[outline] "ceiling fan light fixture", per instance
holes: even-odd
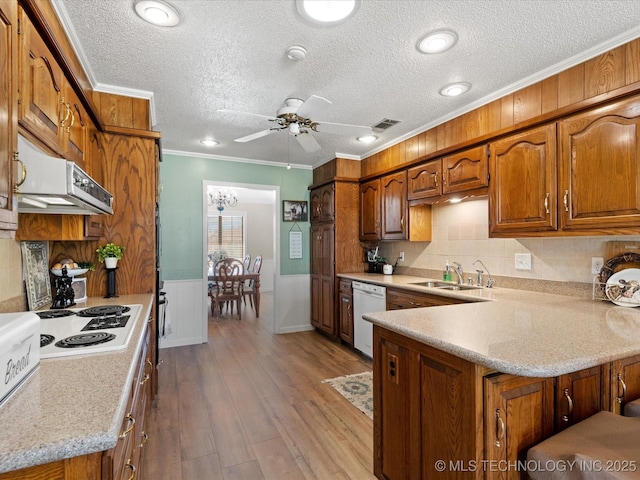
[[[417,47],[418,51],[429,54],[440,53],[445,51],[454,46],[458,38],[455,32],[447,30],[433,32],[427,35],[418,42]]]
[[[155,25],[169,27],[177,25],[180,21],[180,17],[178,11],[171,5],[161,0],[139,0],[135,2],[134,7],[137,14],[144,20]]]
[[[200,141],[201,144],[208,147],[211,147],[219,145],[219,142],[213,139],[205,138]]]
[[[471,88],[471,84],[466,82],[458,82],[447,85],[440,89],[439,93],[444,96],[451,97],[458,96],[467,92]]]
[[[360,142],[367,144],[375,142],[378,138],[376,135],[367,135],[359,137],[356,139]]]
[[[303,18],[317,25],[332,26],[337,25],[346,21],[355,15],[363,0],[296,0],[296,4],[298,11]]]

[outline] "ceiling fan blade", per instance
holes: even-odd
[[[353,136],[361,136],[370,135],[373,133],[371,127],[365,126],[352,125],[335,123],[321,123],[319,122],[315,124],[314,129],[319,132],[328,133],[339,134]]]
[[[321,147],[312,135],[308,133],[302,133],[295,136],[297,140],[304,150],[308,153],[313,153],[317,151],[321,150]]]
[[[242,143],[251,141],[268,135],[278,131],[277,129],[268,129],[266,130],[261,131],[233,140],[236,142]]]
[[[298,116],[305,118],[312,118],[319,114],[332,104],[332,102],[324,98],[315,95],[311,95],[295,112]]]
[[[236,114],[252,116],[265,119],[272,121],[274,121],[276,117],[252,113],[227,109],[217,109],[216,111],[221,113],[225,113]]]

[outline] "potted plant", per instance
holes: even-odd
[[[111,269],[116,268],[117,261],[122,258],[125,247],[112,243],[108,243],[101,246],[95,251],[97,252],[99,261],[105,263],[106,268]]]

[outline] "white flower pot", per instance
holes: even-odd
[[[105,261],[105,264],[106,268],[110,269],[114,269],[116,268],[118,259],[115,257],[106,257],[104,261]]]

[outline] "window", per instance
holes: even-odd
[[[207,221],[207,253],[209,255],[217,251],[226,251],[227,257],[236,258],[241,260],[244,258],[245,246],[245,236],[246,214],[224,215],[208,216]]]

